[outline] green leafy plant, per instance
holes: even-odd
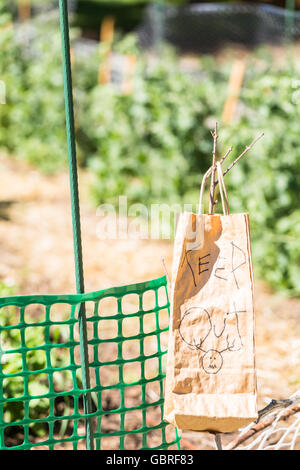
[[[5,350],[20,348],[20,331],[17,329],[10,329],[1,331],[1,340],[0,355],[2,370],[4,374],[16,374],[22,370],[22,358],[20,354],[5,354]],[[28,371],[42,371],[36,374],[31,374],[28,380],[28,391],[31,396],[47,395],[48,391],[48,387],[45,382],[45,374],[42,373],[46,365],[46,357],[37,349],[29,351],[26,355],[26,360]],[[24,392],[24,383],[22,377],[16,376],[4,378],[3,385],[3,395],[8,398],[14,398],[23,396]],[[20,401],[4,403],[4,419],[7,423],[21,420],[24,416],[24,404]],[[49,400],[46,398],[38,398],[30,400],[30,409],[29,411],[30,419],[40,419],[44,416],[48,416],[49,410]],[[31,348],[37,347],[44,343],[44,335],[43,328],[36,327],[26,329],[26,345]],[[5,327],[18,324],[17,309],[13,307],[0,309],[0,324]],[[65,371],[55,373],[54,386],[58,391],[64,391],[66,386],[71,386],[70,377]],[[57,348],[52,351],[51,358],[51,363],[53,368],[63,367],[67,365],[67,359]],[[46,429],[44,423],[38,423],[33,421],[30,425],[31,432],[40,437],[46,435]],[[0,296],[7,296],[15,294],[15,287],[9,287],[2,282],[0,284]],[[53,342],[58,341],[62,333],[58,326],[54,329],[53,336]],[[40,321],[37,317],[35,321]]]
[[[138,202],[180,202],[190,188],[199,184],[199,174],[207,167],[211,151],[206,120],[216,109],[220,112],[222,103],[218,101],[212,90],[205,87],[201,81],[192,78],[181,70],[179,60],[171,49],[164,48],[161,61],[155,57],[150,61],[132,42],[129,48],[128,37],[116,46],[115,53],[134,53],[137,57],[137,66],[133,79],[133,93],[123,94],[115,84],[97,85],[89,94],[89,104],[81,114],[79,124],[89,143],[89,148],[95,150],[89,156],[88,164],[95,176],[94,195],[97,202],[115,202],[120,194],[126,194],[131,201]],[[200,72],[206,81],[206,61],[204,60]],[[223,86],[227,83],[224,79]]]
[[[46,172],[51,173],[66,167],[67,158],[63,86],[60,31],[56,22],[44,20],[40,22],[36,20],[32,22],[30,36],[22,30],[23,26],[17,26],[11,22],[11,15],[0,13],[0,78],[6,85],[6,104],[0,107],[0,148],[11,153],[17,158],[27,160]],[[97,82],[97,65],[95,61],[90,62],[84,54],[78,54],[74,67],[74,76],[77,90],[75,96],[81,100],[83,96],[82,88],[86,93],[91,85]],[[76,39],[79,31],[72,29],[72,40]],[[80,157],[82,150],[79,146],[78,151]]]
[[[297,116],[299,112],[300,69],[297,61],[290,57],[283,57],[276,62],[266,49],[260,49],[253,58],[248,61],[247,73],[240,97],[240,106],[238,119],[223,134],[228,142],[232,142],[238,150],[253,138],[259,130],[263,130],[265,135],[248,157],[241,161],[227,177],[233,210],[247,210],[251,213],[254,257],[258,274],[276,288],[290,295],[300,295],[300,252],[298,240],[300,234],[299,211],[299,199],[300,181],[298,176],[300,161],[300,141]]]

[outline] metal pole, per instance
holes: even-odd
[[[215,439],[216,449],[219,450],[223,450],[222,447],[221,435],[219,434],[215,434]]]
[[[67,0],[59,0],[60,20],[62,42],[64,87],[65,99],[66,125],[67,136],[71,199],[74,249],[76,288],[78,294],[84,294],[84,281],[82,253],[80,215],[76,153],[73,98],[70,50],[69,26],[68,17],[68,5]],[[79,319],[80,347],[82,367],[82,380],[84,389],[90,389],[90,384],[88,354],[86,320],[85,303],[80,304]],[[93,450],[93,431],[91,419],[86,420],[87,450]],[[85,414],[91,413],[91,397],[89,392],[84,395],[84,410]]]
[[[295,12],[295,0],[286,0],[285,11],[285,39],[288,44],[292,42],[294,38],[294,32]]]

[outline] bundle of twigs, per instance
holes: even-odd
[[[211,174],[210,196],[209,209],[209,214],[213,214],[215,204],[218,202],[215,199],[215,190],[218,182],[215,178],[216,173],[217,155],[218,128],[218,124],[216,121],[214,131],[211,132],[213,139],[213,148],[212,165],[204,175],[204,183]],[[259,140],[265,135],[262,131],[244,150],[229,166],[223,173],[224,177],[240,160],[256,143]],[[233,147],[231,146],[220,160],[221,166],[225,160],[232,151]]]

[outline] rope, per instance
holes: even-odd
[[[68,19],[68,5],[67,0],[59,0],[60,20],[62,43],[63,68],[66,122],[70,184],[73,234],[75,267],[76,289],[78,294],[84,293],[84,279],[82,255],[81,229],[80,218],[77,165],[76,154],[74,115],[72,84],[72,78],[70,52],[69,24]],[[79,320],[80,346],[82,365],[82,373],[83,389],[90,389],[90,382],[88,362],[87,337],[86,320],[85,303],[80,305]],[[87,450],[93,449],[93,434],[91,420],[86,420],[87,444]],[[84,407],[87,414],[91,412],[91,399],[90,394],[84,395]]]

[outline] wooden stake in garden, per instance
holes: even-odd
[[[111,46],[113,42],[114,38],[114,29],[115,21],[114,17],[109,16],[104,18],[101,25],[100,34],[100,42],[104,42],[108,44],[108,50],[106,54],[104,63],[99,67],[99,75],[98,82],[101,84],[105,84],[109,82],[111,77],[110,63],[111,51]]]
[[[132,93],[133,91],[133,77],[136,65],[137,58],[134,54],[130,54],[125,56],[124,78],[122,82],[121,88],[124,95],[128,95]]]
[[[222,117],[222,121],[226,124],[231,123],[234,117],[236,110],[238,100],[244,77],[246,69],[246,62],[245,58],[241,59],[237,59],[234,61],[229,81],[228,90],[228,95],[225,103],[223,112]]]
[[[31,0],[18,0],[18,17],[21,22],[25,21],[31,18]]]

